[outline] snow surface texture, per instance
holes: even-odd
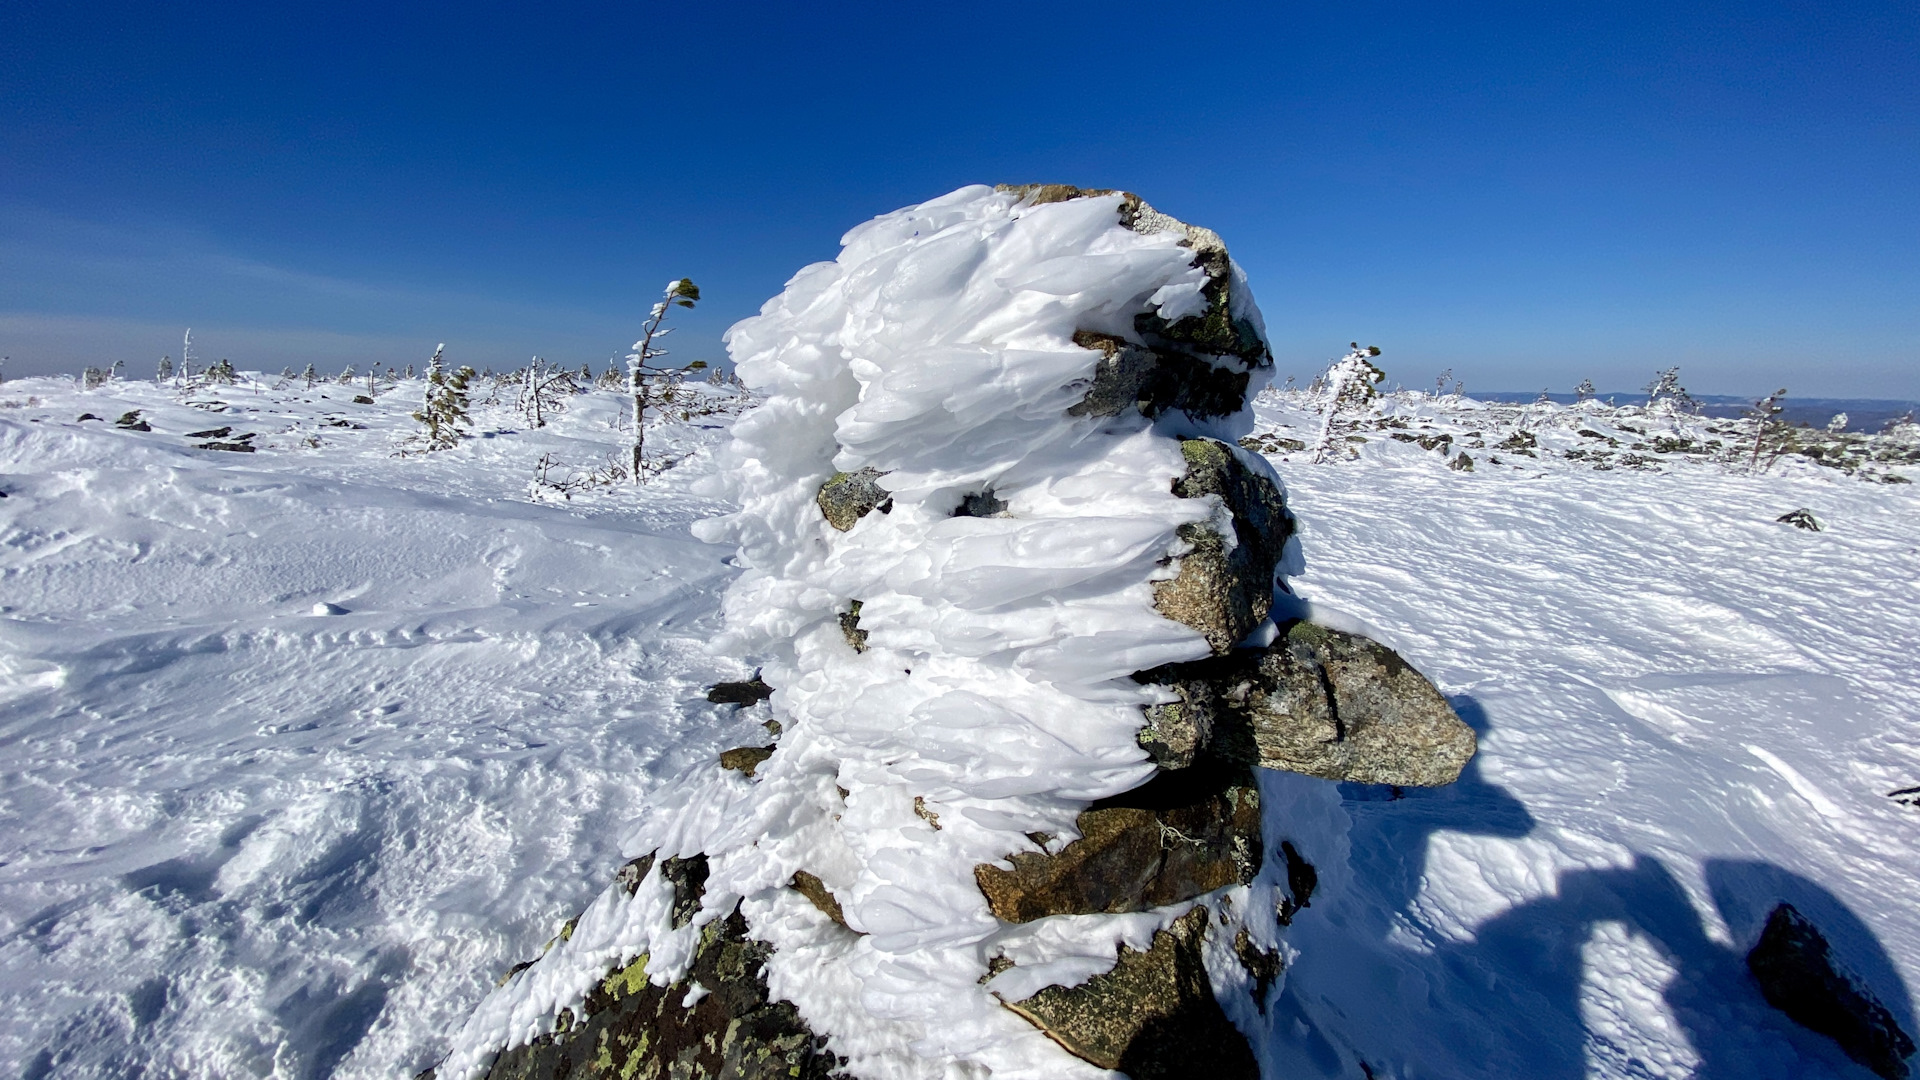
[[[847,234],[839,260],[804,268],[778,297],[727,335],[741,377],[769,398],[735,425],[716,488],[742,504],[739,513],[694,528],[705,539],[736,542],[746,571],[727,593],[725,648],[763,662],[782,741],[752,780],[716,768],[662,794],[626,842],[626,853],[709,857],[703,912],[689,927],[670,930],[659,875],[635,899],[610,886],[567,940],[481,1005],[443,1069],[450,1079],[475,1075],[499,1048],[551,1030],[554,1016],[617,966],[644,952],[655,984],[675,981],[690,963],[702,926],[740,905],[755,935],[776,947],[767,978],[858,1076],[1100,1076],[999,1003],[1111,968],[1122,941],[1139,947],[1191,904],[1135,915],[1064,916],[1011,928],[992,916],[972,869],[1034,847],[1034,832],[1068,841],[1087,802],[1134,788],[1154,772],[1136,740],[1142,709],[1166,693],[1132,683],[1130,673],[1210,654],[1202,635],[1155,612],[1152,581],[1172,576],[1179,526],[1213,517],[1218,499],[1180,499],[1171,488],[1187,467],[1175,435],[1246,433],[1248,411],[1202,425],[1180,414],[1073,417],[1068,411],[1087,396],[1101,353],[1073,344],[1075,331],[1130,335],[1136,314],[1156,311],[1171,322],[1204,307],[1204,276],[1184,228],[1123,228],[1119,194],[1032,206],[1014,193],[974,187],[875,219]],[[876,468],[892,502],[838,533],[814,499],[834,473]],[[1267,877],[1229,892],[1257,942],[1277,946],[1272,882]],[[818,876],[839,900],[852,935],[786,886],[801,869]],[[1007,508],[993,517],[955,516],[966,497],[990,495]],[[850,646],[840,620],[857,600],[866,649]],[[1258,312],[1238,287],[1234,314],[1258,326]],[[1018,966],[988,982],[989,960],[1000,954]]]
[[[271,388],[258,382],[186,392],[123,381],[83,393],[66,380],[28,379],[0,386],[0,800],[0,1074],[12,1076],[389,1076],[427,1066],[499,973],[529,955],[596,891],[643,793],[755,730],[701,699],[702,685],[745,673],[714,658],[715,594],[732,576],[720,550],[690,539],[684,523],[726,507],[686,492],[672,470],[639,493],[624,487],[569,506],[527,502],[527,481],[543,451],[582,466],[624,447],[618,394],[584,396],[549,428],[526,432],[505,408],[475,406],[481,435],[448,452],[402,457],[421,393],[417,379],[355,405],[366,384]],[[256,435],[257,453],[196,450],[187,434],[222,427]],[[698,419],[652,436],[684,455],[723,431],[718,420]],[[150,431],[123,430],[111,421],[137,408]]]
[[[720,749],[765,740],[755,718],[704,704],[702,685],[751,673],[712,651],[720,595],[735,575],[685,524],[732,508],[684,486],[714,464],[699,453],[649,485],[530,506],[525,483],[543,451],[583,465],[620,448],[618,395],[583,400],[541,432],[477,408],[482,437],[444,454],[395,458],[418,382],[354,407],[351,387],[223,390],[217,415],[149,385],[26,379],[0,388],[0,1075],[390,1077],[433,1064],[497,976],[539,950],[621,864],[614,841],[664,779],[709,773]],[[1407,428],[1367,428],[1353,460],[1318,466],[1276,451],[1301,528],[1306,571],[1290,581],[1317,609],[1391,643],[1439,684],[1481,733],[1481,753],[1454,787],[1405,795],[1271,775],[1264,802],[1313,837],[1322,886],[1289,932],[1298,952],[1267,1037],[1271,1076],[1408,1078],[1729,1076],[1867,1079],[1871,1075],[1765,1006],[1739,964],[1774,899],[1790,899],[1833,939],[1837,953],[1914,1033],[1906,986],[1920,976],[1916,811],[1883,796],[1920,782],[1920,541],[1915,488],[1864,483],[1816,465],[1753,476],[1697,455],[1631,450],[1652,422],[1634,411],[1500,408],[1448,397],[1390,404]],[[1257,434],[1308,440],[1322,425],[1314,400],[1263,398]],[[261,432],[259,454],[192,451],[181,434],[225,424]],[[1389,433],[1449,433],[1479,461],[1471,474]],[[1617,437],[1609,471],[1562,451],[1608,446],[1581,428]],[[649,434],[695,450],[713,419]],[[1522,428],[1538,436],[1535,458],[1493,448]],[[1802,506],[1827,527],[1811,534],[1772,520]],[[150,434],[109,427],[131,408],[147,410]]]

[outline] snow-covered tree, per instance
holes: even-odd
[[[1597,391],[1591,379],[1583,379],[1575,388],[1576,402],[1583,402],[1597,398]]]
[[[1700,405],[1679,382],[1677,366],[1656,373],[1655,378],[1644,388],[1648,395],[1649,408],[1660,408],[1670,413],[1679,412],[1697,413]]]
[[[443,344],[436,349],[430,362],[423,408],[411,416],[426,427],[427,447],[429,451],[451,448],[464,438],[471,423],[469,412],[469,382],[476,375],[472,367],[462,366],[450,374],[445,371],[441,361],[444,348]]]
[[[1754,421],[1755,434],[1749,465],[1751,470],[1761,470],[1760,459],[1763,453],[1768,455],[1767,468],[1785,451],[1791,441],[1790,430],[1779,418],[1784,409],[1783,401],[1788,393],[1784,387],[1753,403],[1744,413]]]
[[[699,289],[690,279],[680,278],[669,282],[660,301],[653,305],[641,339],[634,344],[634,352],[628,355],[628,391],[632,398],[631,470],[634,482],[641,483],[646,412],[651,408],[666,404],[674,398],[678,385],[688,371],[705,368],[705,362],[695,361],[681,367],[656,366],[652,361],[667,354],[665,350],[657,348],[654,343],[672,330],[662,328],[663,320],[673,307],[693,308],[700,297]]]
[[[158,385],[173,377],[174,367],[170,356],[163,355],[156,368],[155,380]]]
[[[427,365],[425,386],[423,390],[424,407],[430,410],[433,406],[437,385],[444,380],[442,365],[442,358],[445,346],[443,342],[438,344]]]
[[[542,358],[534,356],[522,373],[517,408],[531,426],[536,428],[545,427],[547,415],[564,408],[568,398],[580,391],[574,373],[569,370],[548,365]]]
[[[1314,450],[1314,462],[1321,463],[1335,455],[1336,446],[1344,450],[1346,439],[1359,415],[1369,409],[1378,396],[1378,387],[1385,377],[1384,371],[1371,361],[1382,352],[1377,346],[1361,347],[1356,343],[1350,343],[1350,352],[1330,366],[1319,380],[1325,387],[1324,417],[1322,430]]]
[[[229,359],[223,357],[210,367],[205,374],[206,382],[211,383],[220,383],[231,384],[237,381],[237,373]]]
[[[302,377],[305,381],[306,387],[310,390],[319,377],[313,364],[310,362],[305,368]]]

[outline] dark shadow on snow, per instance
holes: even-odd
[[[1473,1075],[1504,1075],[1511,1064],[1532,1080],[1585,1080],[1592,1040],[1580,1008],[1585,948],[1600,923],[1620,923],[1653,947],[1675,974],[1662,993],[1699,1058],[1696,1080],[1747,1080],[1756,1075],[1782,1075],[1782,1064],[1798,1061],[1832,1075],[1870,1077],[1830,1040],[1803,1029],[1767,1004],[1744,961],[1775,904],[1791,902],[1828,936],[1835,958],[1891,1012],[1904,1031],[1915,1033],[1911,998],[1897,970],[1871,930],[1833,894],[1806,878],[1762,861],[1709,860],[1703,869],[1709,892],[1734,941],[1730,947],[1713,939],[1682,885],[1658,859],[1638,854],[1629,866],[1561,873],[1555,893],[1516,906],[1478,926],[1470,942],[1439,942],[1428,970],[1431,996],[1442,1001],[1483,1001],[1486,1014],[1463,1037],[1480,1045],[1456,1047],[1460,1060],[1480,1062]],[[1340,790],[1352,818],[1353,873],[1387,908],[1420,923],[1413,906],[1424,874],[1428,842],[1437,830],[1514,839],[1531,834],[1536,822],[1518,798],[1482,778],[1476,758],[1453,786],[1435,789],[1401,789],[1343,784]],[[1469,695],[1449,699],[1457,712],[1483,739],[1491,727],[1485,708]],[[1290,991],[1275,1003],[1277,1021],[1292,1026],[1306,1019]],[[1302,1045],[1323,1069],[1333,1065],[1332,1046],[1315,1032]],[[1612,1075],[1643,1075],[1646,1065],[1621,1060],[1593,1062]],[[1368,1032],[1352,1032],[1356,1045],[1367,1045]]]

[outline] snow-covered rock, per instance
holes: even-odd
[[[847,234],[839,260],[807,267],[727,340],[740,373],[767,401],[737,422],[711,492],[738,502],[739,512],[695,527],[702,539],[736,545],[744,572],[727,593],[725,648],[763,665],[776,744],[739,748],[655,801],[625,846],[658,868],[604,894],[544,958],[518,973],[474,1014],[440,1076],[592,1075],[658,1068],[743,1076],[737,1033],[781,1000],[825,1049],[776,1024],[771,1060],[802,1075],[833,1067],[859,1077],[1097,1077],[1118,1066],[1141,1080],[1185,1074],[1202,1045],[1222,1078],[1258,1075],[1254,1050],[1229,1019],[1263,1015],[1278,981],[1282,914],[1306,903],[1299,852],[1272,855],[1253,763],[1196,730],[1178,762],[1157,758],[1139,736],[1148,714],[1175,696],[1140,673],[1271,643],[1280,632],[1270,617],[1294,525],[1272,467],[1232,441],[1251,431],[1250,400],[1272,369],[1261,316],[1221,240],[1119,192],[973,187],[878,218]],[[722,989],[698,970],[725,941],[756,942]],[[616,999],[594,989],[638,963],[656,990]],[[634,1009],[665,1025],[654,1039],[622,1040]],[[658,1009],[684,999],[704,1037]],[[1423,679],[1420,686],[1472,746],[1471,736]],[[697,889],[666,871],[698,865]]]

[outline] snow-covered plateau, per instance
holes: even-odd
[[[673,842],[659,808],[726,796],[744,817],[675,825],[718,845],[753,812],[748,781],[715,765],[723,750],[766,742],[765,710],[708,703],[707,686],[752,675],[741,626],[773,639],[834,597],[770,592],[743,609],[734,548],[695,540],[692,524],[741,512],[719,489],[778,505],[782,460],[743,476],[731,388],[697,386],[699,407],[664,419],[647,444],[672,465],[641,486],[584,484],[567,500],[530,484],[542,460],[585,473],[625,446],[619,392],[582,392],[540,429],[477,389],[474,437],[432,454],[418,443],[419,381],[343,384],[245,376],[229,386],[21,379],[0,388],[0,1063],[23,1077],[393,1077],[459,1057],[458,1032],[495,1016],[504,1035],[531,998],[495,983],[573,927],[629,858]],[[1329,428],[1317,391],[1270,391],[1256,399],[1249,446],[1273,462],[1300,528],[1289,583],[1319,620],[1388,643],[1435,682],[1478,735],[1479,753],[1451,786],[1400,790],[1281,775],[1262,795],[1300,831],[1319,884],[1283,939],[1288,968],[1258,1043],[1266,1077],[1869,1077],[1870,1073],[1766,1004],[1743,963],[1774,903],[1788,900],[1826,933],[1837,959],[1914,1034],[1908,987],[1920,974],[1919,809],[1890,794],[1920,783],[1920,512],[1901,435],[1864,448],[1854,469],[1796,453],[1758,467],[1736,423],[1599,405],[1492,406],[1460,397],[1385,394],[1342,422],[1333,453],[1313,452]],[[982,1014],[954,988],[929,1052],[1001,1053],[1007,1074],[1103,1075],[997,1014]],[[850,917],[899,955],[933,956],[968,925],[969,909],[893,911],[848,875]],[[1096,777],[1082,799],[1136,782],[1142,765],[1051,745],[974,746],[952,717],[954,762],[1070,768]],[[887,527],[944,536],[906,504],[979,479],[961,455],[901,478]],[[860,453],[932,454],[941,435],[873,409]],[[897,577],[869,521],[820,575]],[[925,1032],[929,972],[900,970],[898,992],[868,1008]],[[964,774],[919,777],[945,801],[1021,796],[1012,769],[984,793]],[[1103,275],[1172,273],[1145,241],[1097,255]],[[797,943],[825,921],[776,904],[752,914]],[[880,654],[889,620],[916,625],[900,602],[862,614]],[[950,815],[942,844],[1035,825],[980,817],[973,837]],[[887,731],[827,732],[877,748],[867,768],[883,786]],[[736,516],[726,540],[801,559]],[[1125,483],[1088,472],[1081,493],[1118,501]],[[1117,434],[1113,446],[1142,470],[1171,467]],[[887,823],[900,808],[851,800],[846,814]],[[958,392],[882,371],[897,394]],[[1033,955],[1074,955],[1074,943],[1034,933]],[[719,859],[710,891],[752,875]],[[1179,517],[1174,499],[1110,508]],[[1118,598],[1092,631],[1131,626]],[[1068,655],[1051,662],[1101,678],[1093,657]],[[1776,520],[1804,507],[1819,532]],[[970,641],[1014,632],[980,621]]]

